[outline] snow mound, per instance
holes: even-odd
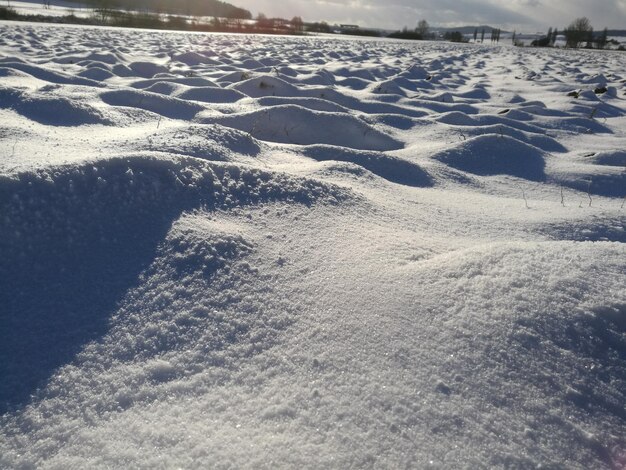
[[[83,52],[85,53],[77,54],[73,53],[68,55],[62,55],[51,60],[56,63],[65,64],[71,64],[76,63],[80,65],[86,63],[95,63],[108,64],[112,65],[124,59],[123,54],[110,53],[88,52]]]
[[[123,90],[106,91],[100,94],[102,101],[109,105],[114,106],[142,109],[174,119],[191,120],[199,111],[206,109],[199,104],[190,102],[184,100],[149,92],[129,89]]]
[[[587,117],[566,117],[551,121],[546,121],[542,123],[542,126],[548,129],[552,129],[569,132],[573,134],[585,134],[594,133],[611,134],[612,130],[602,123],[594,119]],[[590,110],[586,112],[590,115]]]
[[[376,80],[376,76],[372,72],[372,71],[365,68],[357,67],[341,67],[334,70],[334,74],[337,76],[347,77],[351,78],[354,77],[363,79],[372,82]]]
[[[375,94],[381,94],[386,95],[386,94],[402,96],[406,96],[407,94],[395,80],[391,79],[381,82],[377,82],[371,85],[370,86],[370,91]]]
[[[122,63],[118,63],[113,66],[111,70],[116,76],[124,78],[129,77],[137,77],[134,73],[126,64]]]
[[[435,113],[444,113],[456,111],[470,115],[476,115],[479,111],[474,105],[463,103],[454,103],[454,96],[447,92],[429,96],[427,95],[411,98],[410,103],[411,106],[422,108]],[[450,100],[446,102],[440,100]]]
[[[199,77],[158,77],[160,78],[145,79],[131,82],[130,84],[133,88],[142,89],[146,89],[158,83],[167,83],[192,87],[215,87],[219,86],[207,78]]]
[[[504,174],[536,181],[544,180],[545,154],[537,148],[506,135],[489,134],[470,139],[453,148],[441,151],[431,157],[437,160],[457,169],[479,175],[495,175]]]
[[[588,84],[595,84],[599,85],[604,86],[609,82],[604,74],[598,74],[591,76],[587,76],[583,75],[579,76],[579,80],[581,83]]]
[[[348,88],[352,90],[363,90],[372,85],[371,81],[355,77],[341,79],[336,82],[336,85]],[[320,85],[327,85],[324,80],[320,80]]]
[[[181,85],[167,81],[157,81],[151,85],[143,89],[143,90],[148,92],[161,94],[163,95],[172,96],[176,94],[181,91],[182,87]]]
[[[128,68],[137,76],[148,78],[152,78],[158,74],[166,74],[170,71],[167,67],[152,62],[142,61],[136,61],[128,64]]]
[[[255,59],[252,59],[249,58],[242,60],[239,67],[251,70],[260,69],[264,68],[267,66],[265,64]]]
[[[511,243],[454,252],[407,267],[406,271],[412,273],[414,285],[421,285],[420,302],[422,310],[432,309],[430,320],[449,332],[439,356],[445,363],[438,378],[437,390],[443,395],[450,416],[464,417],[467,407],[475,407],[492,416],[502,414],[514,420],[523,417],[522,447],[529,448],[539,434],[546,438],[541,444],[560,464],[577,467],[577,462],[608,469],[619,457],[619,436],[612,431],[623,427],[626,371],[626,298],[623,286],[626,281],[626,267],[620,243],[549,242],[545,243]],[[516,454],[505,449],[514,443],[509,442],[496,449],[477,451],[488,455],[489,466],[538,466],[545,459],[542,453]],[[497,424],[490,419],[479,424],[478,428],[495,426],[494,432],[507,434],[510,421],[505,420]],[[469,436],[475,433],[453,422],[447,431]],[[589,413],[601,418],[593,424],[584,418]],[[444,299],[434,293],[446,291]]]
[[[417,165],[397,157],[389,156],[382,153],[367,151],[359,151],[342,147],[338,147],[326,145],[312,145],[307,147],[303,151],[304,155],[319,161],[340,161],[353,163],[391,182],[408,186],[423,187],[429,187],[434,185],[433,181],[426,171],[425,171]]]
[[[97,87],[102,86],[98,81],[80,77],[76,77],[50,70],[34,65],[27,64],[19,62],[4,62],[0,64],[0,69],[12,69],[21,71],[37,79],[57,84],[65,84],[91,86]]]
[[[295,105],[314,111],[333,112],[349,113],[351,110],[332,102],[317,98],[295,97],[263,97],[258,99],[258,104],[262,106]]]
[[[465,113],[458,111],[451,111],[440,114],[436,119],[436,121],[446,124],[460,126],[476,126],[481,125],[473,117]]]
[[[1,304],[0,357],[14,357],[1,363],[0,405],[3,411],[26,400],[34,389],[58,366],[66,363],[87,342],[100,336],[106,329],[109,316],[124,292],[136,284],[138,276],[154,259],[157,248],[176,219],[185,211],[225,209],[275,201],[306,205],[317,203],[334,204],[349,197],[347,191],[314,181],[230,165],[210,164],[200,159],[138,155],[99,160],[79,166],[53,167],[0,179],[0,251],[5,254],[0,261]],[[169,240],[182,255],[176,257],[177,268],[183,271],[200,266],[205,274],[224,264],[221,258],[244,250],[237,241],[214,242],[209,246],[199,245],[185,237],[186,241]]]
[[[471,100],[483,101],[491,98],[491,96],[485,88],[481,86],[478,86],[466,91],[457,94],[458,97]]]
[[[423,94],[418,97],[422,100],[433,101],[435,102],[451,104],[455,102],[455,97],[452,93],[445,91],[447,92],[437,92],[433,94]]]
[[[398,76],[413,80],[425,80],[431,76],[429,72],[420,65],[415,64],[410,67],[399,74]]]
[[[232,260],[247,255],[254,246],[240,234],[229,232],[206,219],[207,212],[186,213],[174,223],[159,248],[159,255],[167,258],[173,275],[181,277],[201,275],[205,280],[217,276]],[[157,367],[159,375],[164,375],[166,380],[171,379],[172,372],[177,372],[176,368],[170,367]],[[155,344],[150,345],[145,344],[138,347],[137,354],[143,354],[148,353],[155,348]],[[157,275],[162,275],[163,269],[155,269],[154,262],[152,267],[145,275],[149,276],[152,269]],[[149,366],[148,371],[153,375],[154,370]],[[164,369],[165,374],[159,374]]]
[[[618,217],[594,216],[588,220],[568,221],[544,224],[537,228],[537,232],[548,235],[551,239],[560,240],[589,241],[594,242],[598,241],[626,243],[626,216]]]
[[[584,164],[576,166],[573,165],[569,168],[555,168],[551,173],[551,177],[556,181],[563,185],[581,192],[588,195],[582,197],[585,200],[581,204],[587,205],[589,195],[595,195],[621,198],[626,197],[626,174],[621,167],[598,165]],[[590,201],[592,205],[594,201]]]
[[[180,62],[185,64],[189,66],[201,65],[202,64],[208,63],[210,64],[215,62],[211,59],[205,55],[194,51],[182,53],[172,55],[172,60]]]
[[[519,121],[531,121],[535,120],[535,116],[534,116],[529,113],[524,112],[517,109],[508,109],[503,110],[498,114],[505,114],[507,118]]]
[[[246,95],[236,90],[230,89],[226,89],[215,86],[205,86],[201,87],[193,87],[180,92],[176,96],[177,98],[185,100],[191,100],[209,103],[234,103],[241,99],[246,97]]]
[[[108,79],[115,76],[111,71],[105,68],[95,67],[91,67],[77,74],[77,76],[81,77],[100,82]]]
[[[374,114],[372,115],[361,116],[365,121],[371,124],[380,123],[397,129],[408,130],[418,125],[424,123],[416,118],[398,114]]]
[[[230,85],[250,79],[253,75],[253,73],[248,71],[244,71],[236,70],[222,75],[218,78],[216,78],[216,82],[217,82],[222,86],[226,86]]]
[[[260,75],[229,86],[229,88],[240,92],[248,96],[255,98],[266,96],[298,96],[299,92],[298,88],[280,78],[268,75]]]
[[[473,117],[478,124],[482,126],[500,126],[504,128],[507,127],[519,130],[525,132],[543,135],[547,132],[544,129],[533,122],[522,122],[512,119],[505,115],[478,114]]]
[[[332,73],[327,70],[321,69],[309,75],[298,76],[298,82],[302,84],[313,85],[328,86],[336,83],[336,78]],[[281,69],[281,73],[285,72]]]
[[[259,143],[247,133],[231,128],[213,124],[204,125],[187,125],[183,127],[169,128],[154,133],[141,142],[139,149],[166,152],[209,160],[224,161],[231,161],[239,155],[256,156],[260,151]]]
[[[626,167],[626,151],[622,150],[617,150],[613,151],[605,151],[599,152],[588,159],[596,164],[600,165],[615,166],[622,167]]]
[[[474,125],[459,126],[458,132],[464,136],[477,136],[489,134],[511,137],[519,141],[524,142],[547,152],[564,152],[568,150],[554,138],[543,134],[538,134],[533,132],[523,131],[507,125],[495,124],[479,125],[477,120]]]
[[[103,114],[100,110],[84,103],[64,96],[51,96],[47,93],[22,91],[0,87],[0,108],[8,108],[29,119],[45,125],[60,126],[78,126],[90,124],[113,124]]]
[[[263,110],[217,117],[199,115],[197,121],[204,123],[215,123],[234,128],[247,132],[257,139],[273,142],[288,143],[301,145],[326,144],[366,150],[389,150],[401,148],[401,143],[369,125],[359,118],[341,113],[336,113],[312,111],[300,106],[290,105],[282,105],[267,108]]]

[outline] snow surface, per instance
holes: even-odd
[[[50,16],[55,17],[66,16],[72,14],[78,17],[88,18],[94,14],[94,8],[86,4],[76,3],[70,1],[58,0],[50,0],[49,6],[45,6],[43,0],[7,0],[4,6],[10,7],[16,10],[19,14]]]
[[[620,469],[626,467],[626,160],[626,55],[612,52],[519,49],[509,47],[362,39],[196,34],[4,23],[0,29],[0,468],[540,468]]]

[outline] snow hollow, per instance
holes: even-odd
[[[617,469],[626,467],[626,56],[622,53],[361,39],[194,34],[2,22],[0,34],[0,468],[536,468]]]

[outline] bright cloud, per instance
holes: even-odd
[[[393,29],[405,26],[412,27],[421,19],[427,19],[432,25],[453,26],[483,24],[528,31],[543,30],[550,26],[562,28],[578,16],[587,16],[596,29],[609,28],[626,28],[626,0],[597,0],[593,2],[586,0],[509,0],[505,2],[494,0],[284,0],[280,2],[273,0],[234,0],[236,5],[249,9],[255,15],[262,12],[270,16],[290,17],[301,16],[307,21],[319,21],[324,20],[330,23],[354,23],[364,26]]]

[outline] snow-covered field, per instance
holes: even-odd
[[[544,468],[621,469],[626,465],[626,54],[351,39],[210,35],[0,23],[0,468]]]
[[[94,8],[84,4],[61,0],[51,0],[48,6],[44,5],[44,0],[39,1],[35,0],[11,0],[4,6],[8,6],[16,10],[19,14],[28,15],[37,15],[58,17],[72,14],[78,17],[88,18],[94,14]]]

